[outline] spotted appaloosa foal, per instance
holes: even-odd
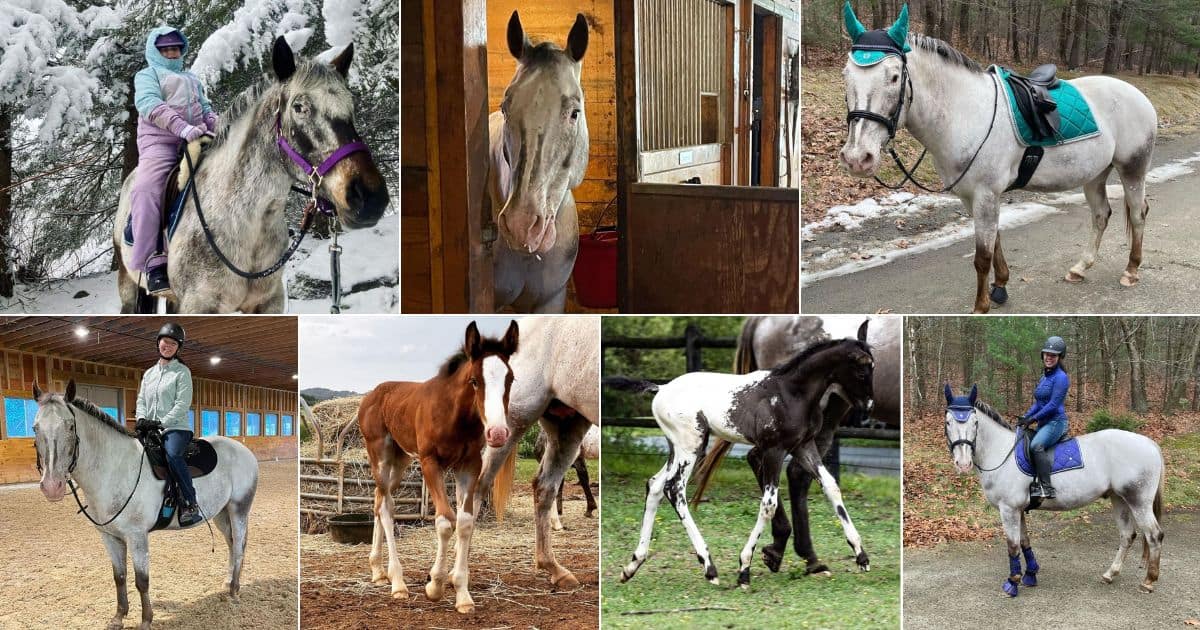
[[[482,338],[474,321],[467,327],[463,351],[447,360],[434,377],[424,382],[384,382],[364,397],[358,412],[358,423],[367,447],[372,473],[376,482],[373,544],[369,562],[374,583],[391,583],[392,597],[403,599],[409,595],[395,547],[392,492],[401,482],[413,458],[418,459],[428,491],[436,509],[437,553],[425,589],[429,601],[441,600],[448,575],[446,563],[451,533],[457,528],[456,555],[453,572],[448,574],[456,592],[456,609],[463,614],[474,612],[474,603],[468,591],[468,554],[474,526],[474,499],[485,440],[485,419],[504,424],[513,376],[508,360],[518,347],[518,324],[513,320],[502,340]],[[495,479],[493,499],[498,514],[502,514],[511,489],[515,452]],[[457,517],[447,498],[443,469],[456,470]],[[382,561],[384,537],[387,543],[388,562],[385,569]],[[487,442],[505,441],[489,431]]]
[[[866,340],[867,322],[862,323],[857,339],[831,340],[811,346],[780,366],[743,375],[695,372],[682,375],[664,386],[620,377],[605,379],[606,386],[632,391],[657,392],[652,404],[653,415],[671,445],[669,461],[647,483],[646,506],[638,545],[621,577],[622,583],[632,578],[647,557],[656,511],[664,495],[674,507],[687,532],[709,582],[719,584],[717,571],[704,541],[688,510],[686,491],[688,479],[698,459],[704,456],[709,435],[736,443],[751,444],[762,454],[756,471],[763,493],[757,521],[740,555],[738,584],[748,588],[754,549],[766,523],[773,518],[778,502],[779,477],[785,457],[791,454],[820,484],[837,513],[861,571],[869,570],[869,561],[860,537],[845,508],[835,478],[823,467],[817,440],[822,431],[825,407],[833,395],[864,412],[872,407],[872,376],[874,361]]]

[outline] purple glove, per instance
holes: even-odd
[[[217,130],[219,118],[215,112],[209,112],[203,116],[203,121],[207,131],[215,134]]]
[[[178,133],[179,137],[188,142],[194,141],[208,132],[202,127],[187,125]]]

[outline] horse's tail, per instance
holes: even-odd
[[[1162,510],[1163,496],[1165,481],[1165,464],[1161,469],[1159,484],[1154,498],[1152,504],[1152,511],[1159,529],[1159,539],[1162,540]],[[1149,555],[1149,543],[1147,538],[1143,536],[1143,559],[1148,561]]]
[[[698,466],[695,473],[697,481],[696,490],[691,500],[691,509],[696,509],[702,498],[711,480],[712,476],[732,447],[732,443],[722,439],[718,439],[711,450],[705,456]],[[733,368],[736,374],[746,374],[759,369],[753,350],[753,339],[759,320],[758,318],[748,318],[742,328],[737,340]]]
[[[507,505],[510,500],[518,452],[518,448],[514,445],[494,479],[492,489],[492,503],[498,522],[503,522]]]
[[[640,393],[648,392],[655,393],[659,391],[659,386],[651,381],[640,379],[632,379],[621,376],[615,376],[603,379],[602,384],[607,387],[618,390]]]

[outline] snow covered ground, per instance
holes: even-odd
[[[398,313],[399,300],[399,215],[386,216],[373,228],[342,233],[338,240],[343,250],[341,257],[343,313]],[[14,299],[0,298],[0,313],[81,314],[120,313],[120,303],[117,292],[117,275],[115,271],[91,275],[47,285],[18,286]],[[289,296],[287,313],[328,313],[330,308],[329,240],[315,240],[310,237],[306,239],[286,267]]]

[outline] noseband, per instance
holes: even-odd
[[[355,153],[362,152],[370,153],[369,149],[365,143],[356,140],[341,145],[328,157],[315,167],[297,150],[286,139],[282,130],[282,108],[277,110],[275,125],[276,143],[279,147],[306,175],[310,186],[310,190],[305,190],[295,187],[296,192],[310,196],[322,213],[330,216],[334,215],[334,208],[331,202],[317,194],[318,189],[326,175],[339,163]]]
[[[975,461],[976,439],[966,439],[950,440],[948,422],[944,427],[948,450],[952,457],[954,448],[959,445],[965,445],[970,448],[972,464],[979,472],[991,472],[1000,468],[1012,455],[1020,438],[1020,434],[1018,433],[1011,449],[995,467],[989,468],[982,468]],[[956,401],[947,407],[947,412],[958,424],[966,424],[977,410],[973,405],[962,404]],[[978,437],[978,428],[975,436]]]

